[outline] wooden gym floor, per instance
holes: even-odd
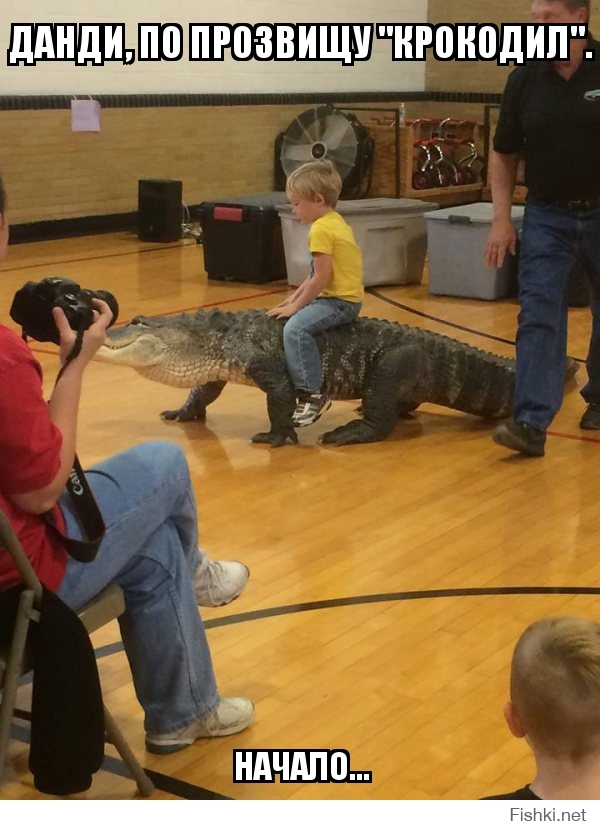
[[[253,573],[245,593],[232,607],[204,611],[221,693],[247,695],[256,702],[256,725],[237,737],[201,741],[187,750],[165,758],[144,753],[142,719],[115,624],[95,637],[106,701],[146,767],[159,776],[155,799],[218,797],[253,799],[469,799],[522,786],[532,778],[532,763],[525,743],[511,737],[501,718],[512,646],[527,623],[552,613],[598,617],[600,503],[596,495],[600,437],[579,431],[585,367],[568,387],[542,459],[518,458],[491,442],[492,424],[449,410],[425,405],[383,443],[334,449],[318,445],[319,434],[353,417],[353,403],[335,403],[319,423],[300,432],[301,446],[275,449],[249,444],[249,436],[267,426],[265,398],[256,388],[229,386],[210,409],[206,424],[164,423],[157,413],[182,402],[187,392],[156,385],[125,368],[93,363],[86,374],[77,449],[84,465],[142,440],[167,439],[180,444],[189,459],[199,503],[202,542],[213,558],[241,558]],[[4,323],[14,293],[24,282],[50,275],[70,276],[86,287],[110,289],[119,299],[122,322],[139,313],[162,314],[216,305],[229,310],[270,307],[286,293],[285,282],[254,285],[206,281],[201,248],[190,239],[169,245],[143,243],[126,233],[15,246],[0,271],[0,303]],[[502,354],[512,355],[517,307],[514,299],[491,302],[429,296],[425,282],[416,286],[383,286],[366,298],[364,314],[429,328]],[[371,784],[233,784],[232,749],[346,748],[353,770],[372,770]],[[17,726],[2,798],[39,799],[27,770],[27,732]],[[132,799],[136,788],[108,749],[109,759],[85,798]],[[584,359],[590,328],[588,309],[570,311],[569,354]],[[58,365],[53,345],[32,344],[44,367],[49,391]]]

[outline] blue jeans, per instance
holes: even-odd
[[[286,363],[295,389],[310,392],[321,391],[322,381],[321,356],[314,336],[323,331],[354,321],[359,315],[361,304],[330,297],[319,297],[301,309],[288,319],[284,327],[283,334]]]
[[[550,424],[561,405],[563,396],[567,340],[568,301],[567,296],[569,277],[577,259],[585,263],[591,284],[592,331],[587,361],[589,383],[580,391],[586,401],[600,403],[600,208],[588,211],[576,211],[538,202],[530,197],[525,208],[519,263],[519,300],[520,308],[516,345],[517,362],[514,405],[514,419],[545,430]]]
[[[136,693],[145,713],[145,730],[153,735],[179,730],[216,708],[219,701],[208,644],[196,600],[192,581],[199,559],[196,504],[185,456],[178,446],[167,442],[157,441],[136,446],[87,469],[86,476],[105,521],[106,533],[95,560],[85,564],[69,558],[65,575],[57,593],[71,607],[77,610],[112,582],[118,583],[124,591],[126,610],[119,620],[124,647],[130,664]],[[69,498],[66,493],[60,500],[69,537],[83,538]]]

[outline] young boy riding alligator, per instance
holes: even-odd
[[[433,332],[389,321],[363,317],[355,321],[324,332],[317,337],[323,365],[324,390],[333,400],[362,400],[361,417],[322,435],[324,444],[341,445],[374,442],[385,439],[393,430],[398,418],[426,402],[495,420],[511,415],[516,362]],[[284,359],[282,332],[284,322],[257,310],[230,312],[201,310],[195,313],[161,317],[137,317],[125,326],[108,330],[107,343],[96,353],[99,360],[132,367],[143,376],[161,383],[192,390],[181,409],[161,413],[165,419],[182,421],[205,420],[207,407],[218,397],[228,382],[256,386],[266,393],[270,430],[253,436],[251,441],[276,447],[299,442],[291,419],[297,402]],[[567,375],[573,375],[578,365],[571,360]]]

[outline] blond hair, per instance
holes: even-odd
[[[600,748],[600,623],[568,615],[543,619],[530,625],[521,636],[513,653],[510,688],[512,703],[534,748],[555,756],[567,756],[573,761],[577,761]]]
[[[286,192],[289,198],[296,197],[304,199],[312,199],[318,195],[322,196],[327,206],[335,207],[342,188],[342,180],[334,166],[329,160],[317,160],[305,163],[292,172],[287,179],[286,186]]]

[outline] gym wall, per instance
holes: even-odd
[[[146,178],[181,178],[185,203],[272,188],[273,143],[277,134],[299,113],[312,104],[322,103],[323,93],[329,91],[337,98],[346,91],[425,90],[425,64],[416,62],[401,69],[392,63],[390,41],[375,42],[372,59],[346,67],[339,61],[278,62],[238,61],[189,62],[187,48],[183,60],[77,67],[71,62],[43,62],[33,66],[6,66],[12,23],[48,22],[125,23],[126,47],[137,46],[137,23],[179,23],[186,34],[188,22],[297,22],[426,21],[427,0],[374,0],[367,13],[359,0],[331,0],[326,5],[310,0],[300,7],[288,0],[223,1],[217,5],[178,0],[166,5],[158,0],[134,0],[127,4],[108,0],[58,0],[3,0],[3,23],[0,27],[0,167],[9,192],[12,224],[125,213],[137,210],[137,181]],[[93,95],[102,99],[101,133],[71,133],[70,97]],[[173,107],[173,94],[196,96],[202,103],[190,98]]]
[[[0,166],[10,197],[10,217],[13,225],[65,219],[129,214],[137,210],[137,181],[146,178],[171,178],[183,180],[183,200],[188,204],[238,194],[270,190],[273,185],[273,140],[302,111],[327,100],[341,105],[394,106],[405,99],[409,116],[434,114],[482,119],[484,102],[498,99],[510,67],[498,67],[495,62],[460,63],[456,62],[399,63],[389,59],[390,41],[381,41],[387,53],[383,64],[375,62],[370,76],[338,63],[293,64],[294,71],[282,81],[279,64],[265,63],[258,77],[249,71],[253,61],[236,64],[236,84],[224,75],[224,62],[207,74],[202,63],[193,78],[182,60],[172,64],[148,64],[145,75],[126,75],[140,66],[119,66],[119,79],[110,67],[75,67],[66,63],[24,67],[1,66]],[[379,0],[365,13],[364,5],[334,0],[325,9],[317,3],[302,6],[302,19],[307,22],[386,21],[399,22],[516,22],[528,20],[529,0],[506,0],[500,12],[496,3],[471,0]],[[11,22],[83,20],[74,0],[61,0],[51,8],[47,0],[4,0],[9,3],[0,32],[0,54],[7,53]],[[126,13],[116,0],[87,0],[84,22],[124,22],[133,32],[140,21],[164,21],[164,3],[153,0],[128,5]],[[103,101],[100,133],[71,133],[70,96],[98,95]],[[248,4],[237,2],[219,6],[220,21],[254,22],[262,9],[266,20],[272,19],[274,5],[266,0],[252,3],[253,20],[248,19]],[[283,1],[276,5],[280,19],[298,20],[298,5]],[[183,22],[191,0],[176,0],[170,7],[172,21]],[[174,91],[198,97],[180,99],[160,88],[159,80]],[[600,22],[600,0],[593,0],[592,25],[595,14]],[[199,14],[194,10],[187,18],[197,22]]]

